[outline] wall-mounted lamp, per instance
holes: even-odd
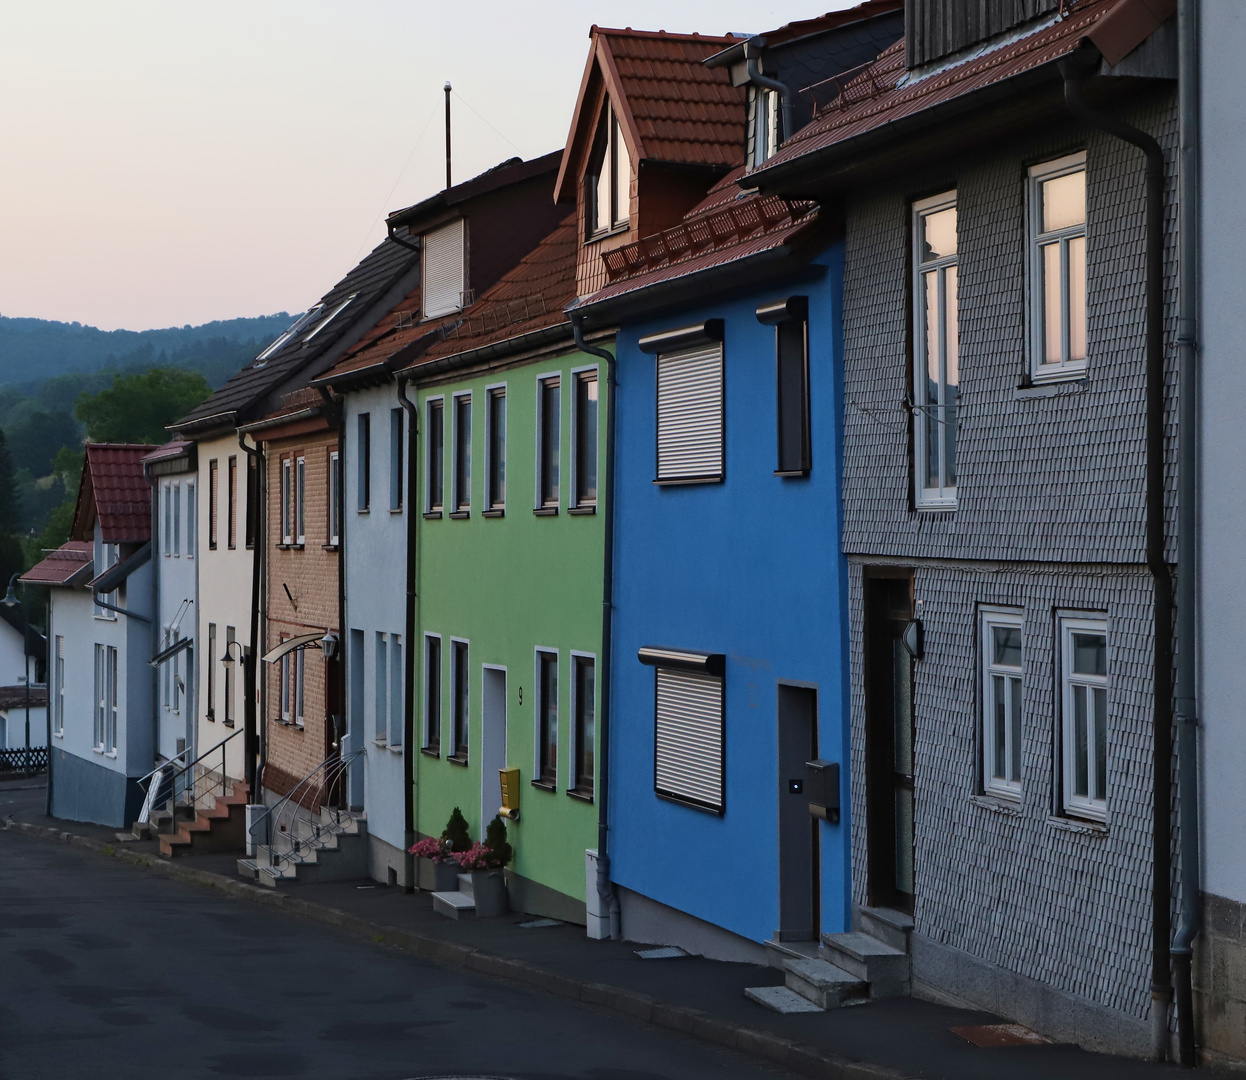
[[[339,639],[337,635],[331,631],[327,631],[319,641],[325,661],[332,661],[337,653],[339,643]]]

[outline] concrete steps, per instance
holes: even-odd
[[[459,889],[453,892],[433,892],[432,897],[434,911],[448,918],[455,919],[474,918],[476,913],[471,874],[457,874]]]
[[[765,945],[770,965],[784,972],[784,986],[747,988],[744,995],[762,1006],[780,1013],[821,1011],[883,997],[907,995],[911,987],[910,941],[913,925],[911,917],[889,909],[858,908],[854,916],[855,931],[822,935],[820,941],[766,941]]]
[[[278,856],[274,861],[270,845],[258,845],[255,857],[237,860],[237,872],[245,878],[266,887],[277,888],[301,882],[310,883],[353,879],[368,876],[368,843],[365,815],[337,815],[334,811],[322,809],[315,819],[296,818],[290,834],[300,841],[300,850],[293,855],[288,841],[278,845]]]

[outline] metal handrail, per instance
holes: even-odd
[[[270,866],[276,866],[283,861],[291,861],[299,856],[303,848],[315,846],[322,836],[332,828],[308,818],[311,834],[306,840],[296,837],[293,826],[298,822],[298,812],[304,796],[311,794],[313,802],[318,803],[324,791],[344,775],[352,761],[364,753],[361,749],[343,756],[335,755],[325,759],[303,778],[275,805],[264,812],[265,830]],[[275,843],[283,832],[291,841],[290,852],[278,852]],[[280,826],[284,814],[290,827],[274,830],[274,821]],[[342,812],[334,810],[336,826],[340,826]],[[312,784],[319,775],[319,784]],[[353,815],[347,810],[346,815],[353,819]]]
[[[183,804],[195,808],[201,798],[213,793],[218,785],[224,793],[227,781],[225,745],[246,729],[239,728],[188,763],[177,768],[167,779],[172,789],[164,807],[170,815],[173,831],[176,831],[176,817],[179,796],[189,792],[189,799]],[[196,789],[193,773],[189,783],[184,783],[179,790],[178,782],[209,756],[220,750],[221,764],[219,778],[201,793]],[[143,803],[148,815],[140,815],[140,820],[148,820],[158,791],[153,792],[151,788],[154,778],[159,778],[160,786],[165,783],[164,771],[188,751],[165,762],[139,781],[148,780],[147,797]]]

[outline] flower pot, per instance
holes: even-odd
[[[475,913],[477,917],[495,917],[506,913],[509,909],[504,872],[501,868],[471,872],[473,896],[475,903]]]
[[[432,891],[441,892],[451,892],[458,891],[459,887],[458,876],[460,872],[458,864],[452,860],[438,861],[428,860],[432,865],[434,883]]]

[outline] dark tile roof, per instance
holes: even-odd
[[[579,239],[576,216],[573,212],[515,267],[506,274],[463,314],[462,321],[432,343],[424,355],[415,365],[505,341],[536,331],[570,323],[563,310],[576,295],[576,270]]]
[[[142,461],[145,465],[180,457],[186,453],[195,443],[180,439],[173,439],[143,457]]]
[[[216,392],[173,426],[180,433],[207,427],[209,419],[219,417],[222,424],[242,422],[284,383],[324,354],[419,258],[418,252],[394,242],[387,237],[318,302],[323,306],[322,316],[329,314],[354,293],[355,299],[309,340],[318,323],[314,320],[299,334],[263,361],[253,361],[232,377]],[[408,239],[407,230],[400,228],[395,233],[401,238]]]
[[[284,394],[275,408],[258,419],[245,426],[243,430],[255,432],[257,439],[263,439],[263,431],[295,417],[310,418],[321,415],[325,408],[324,398],[318,390],[311,386],[305,386]]]
[[[76,576],[85,581],[90,574],[93,561],[93,543],[89,541],[77,541],[71,540],[59,548],[45,553],[45,557],[22,576],[21,580],[30,584],[51,585],[72,585]]]
[[[568,197],[594,139],[599,87],[603,82],[639,160],[727,168],[740,164],[744,157],[747,100],[745,88],[732,86],[727,70],[706,67],[702,61],[740,39],[732,35],[712,36],[672,34],[592,26],[590,33],[592,43],[556,188],[556,200]]]
[[[416,225],[423,219],[479,196],[528,179],[557,171],[563,151],[559,150],[525,161],[518,157],[508,159],[468,180],[441,191],[417,204],[395,211],[388,215],[388,220],[394,224]]]
[[[149,445],[88,443],[85,448],[86,458],[71,535],[78,540],[92,539],[94,522],[98,518],[103,539],[107,543],[145,542],[150,539],[151,488],[143,469],[143,458],[155,448]]]
[[[6,711],[25,708],[28,703],[30,707],[46,707],[48,690],[46,685],[36,685],[32,683],[29,689],[29,701],[27,697],[27,689],[24,684],[13,686],[0,686],[0,711]]]
[[[768,173],[799,159],[842,145],[845,153],[852,141],[896,121],[918,114],[1046,65],[1076,50],[1083,39],[1094,35],[1097,23],[1119,2],[1115,0],[1073,0],[1065,17],[1050,16],[1035,23],[1032,29],[995,46],[983,45],[960,61],[938,63],[924,76],[920,68],[911,74],[906,67],[903,37],[875,60],[828,90],[815,112],[815,120],[785,143],[765,165],[752,174],[764,188]]]

